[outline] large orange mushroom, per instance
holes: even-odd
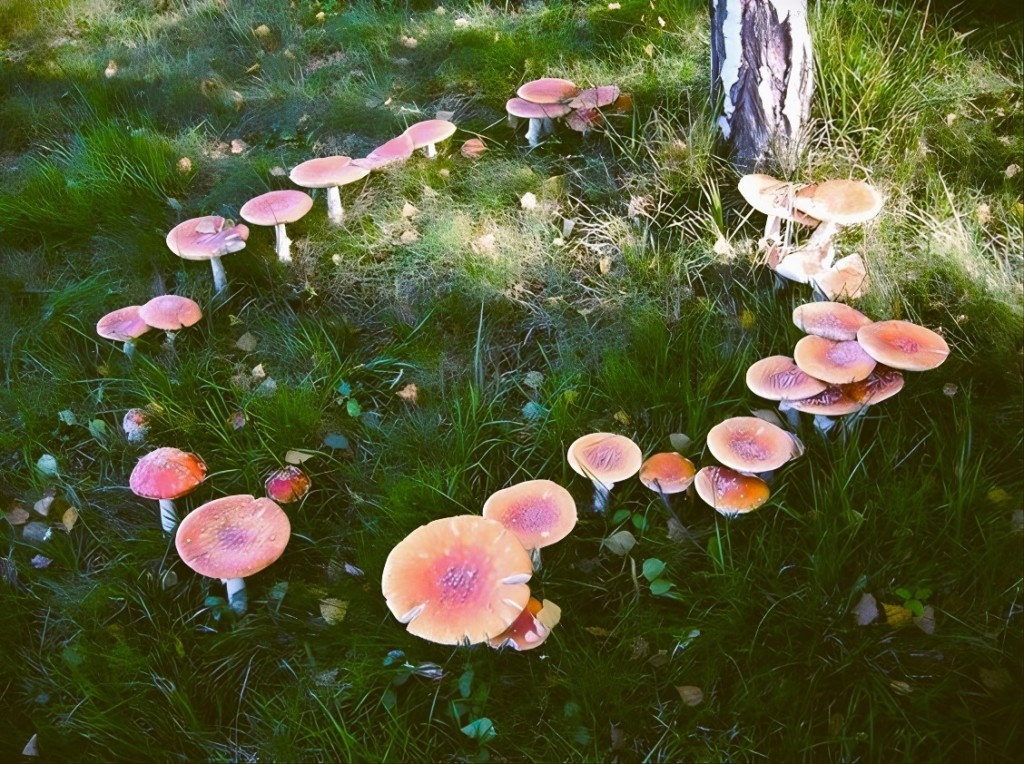
[[[593,507],[596,512],[603,512],[607,504],[608,496],[615,483],[628,479],[638,472],[643,460],[642,451],[633,441],[624,436],[602,432],[597,432],[580,437],[570,445],[567,454],[567,460],[573,471],[592,480],[595,491]]]
[[[798,341],[794,349],[794,358],[797,366],[812,377],[831,384],[845,384],[866,379],[875,368],[877,362],[861,346],[857,341],[835,341],[812,335],[807,335]]]

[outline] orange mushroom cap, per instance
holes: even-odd
[[[301,191],[287,189],[267,192],[247,201],[240,210],[240,215],[246,220],[254,225],[273,226],[295,222],[304,216],[313,207],[313,198]]]
[[[756,417],[733,417],[718,424],[708,432],[707,445],[713,456],[724,465],[740,472],[757,473],[774,470],[802,453],[802,444],[791,434],[775,425]]]
[[[566,537],[577,524],[577,509],[571,494],[563,487],[549,480],[531,480],[519,483],[497,491],[488,498],[483,507],[483,516],[497,521],[512,532],[527,550],[538,549],[555,543]]]
[[[868,291],[870,282],[863,259],[859,254],[855,253],[838,260],[829,268],[813,274],[811,279],[816,287],[830,300],[843,296],[852,299],[858,298]]]
[[[861,312],[843,303],[822,301],[804,304],[797,307],[793,313],[793,321],[796,326],[807,334],[814,335],[833,341],[851,341],[856,339],[858,329],[873,322]]]
[[[196,302],[188,298],[175,295],[161,295],[150,300],[139,309],[139,316],[151,327],[167,331],[175,331],[194,325],[202,318],[202,311]]]
[[[291,529],[288,517],[278,505],[268,498],[256,498],[250,495],[232,495],[213,500],[202,505],[186,516],[177,529],[175,543],[178,553],[187,565],[201,575],[220,579],[245,578],[266,568],[280,557],[289,541]]]
[[[748,174],[741,178],[738,185],[738,190],[748,204],[756,210],[770,216],[792,220],[808,226],[816,226],[819,221],[808,216],[794,208],[793,201],[800,185],[780,180],[765,174]]]
[[[766,502],[770,495],[770,490],[767,484],[759,478],[722,467],[709,466],[701,469],[695,476],[694,485],[699,497],[717,511],[726,516],[733,516],[755,510]]]
[[[664,452],[654,454],[646,459],[641,466],[639,473],[639,479],[650,490],[666,494],[676,494],[684,491],[692,484],[695,473],[695,468],[692,462],[688,459],[675,452]]]
[[[643,461],[642,451],[633,441],[623,435],[600,432],[581,436],[569,446],[567,460],[571,468],[579,474],[609,487],[634,475],[638,472]]]
[[[345,185],[360,180],[370,173],[368,169],[354,164],[350,157],[342,156],[331,156],[308,160],[295,166],[289,174],[290,180],[297,185],[306,188],[330,188]]]
[[[129,306],[114,311],[103,316],[96,325],[97,334],[102,338],[117,341],[127,342],[140,336],[152,328],[140,317],[140,306]]]
[[[167,234],[165,241],[168,247],[175,255],[188,260],[207,260],[239,251],[245,247],[249,231],[248,227],[242,224],[225,228],[227,221],[223,216],[205,216],[184,221],[175,227]]]
[[[162,500],[173,500],[190,493],[205,479],[207,468],[205,464],[197,455],[170,447],[163,447],[150,452],[141,458],[130,475],[129,484],[133,493],[144,498]]]
[[[893,368],[914,371],[921,371],[933,369],[942,364],[948,356],[950,351],[948,344],[942,336],[924,327],[903,320],[890,320],[867,325],[858,330],[857,339],[867,354],[879,362]]]
[[[759,360],[750,366],[746,374],[747,387],[758,396],[771,400],[789,400],[806,398],[821,392],[827,387],[826,383],[809,375],[798,367],[791,357],[776,355]]]
[[[389,608],[398,620],[406,624],[410,634],[441,644],[473,644],[486,641],[504,632],[523,611],[529,598],[528,582],[533,568],[530,555],[511,532],[495,520],[478,516],[468,515],[440,519],[417,528],[392,549],[385,564],[382,577],[382,590]]]
[[[304,471],[294,465],[289,465],[275,471],[269,475],[265,483],[265,490],[268,497],[277,502],[284,504],[298,501],[308,492],[311,486],[311,481]]]
[[[845,384],[866,379],[874,369],[877,363],[874,358],[867,354],[857,341],[834,341],[813,335],[809,335],[799,340],[794,349],[794,358],[797,366],[812,377],[833,384]]]
[[[541,78],[524,84],[517,90],[517,96],[521,99],[536,104],[557,104],[565,102],[580,94],[580,89],[572,82],[564,79],[554,78]]]
[[[866,405],[874,405],[892,397],[902,390],[904,385],[904,376],[898,371],[878,365],[867,379],[844,386],[849,397]]]
[[[489,640],[489,645],[496,649],[509,648],[519,651],[529,650],[540,646],[547,638],[560,619],[561,611],[555,604],[547,600],[542,602],[531,596],[528,601],[527,605],[511,625],[501,634]]]

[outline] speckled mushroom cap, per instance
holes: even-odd
[[[805,413],[830,417],[839,416],[844,416],[858,412],[867,404],[856,399],[850,395],[850,389],[853,385],[829,385],[823,392],[809,398],[782,402],[780,409],[791,409]]]
[[[793,201],[795,209],[824,222],[831,222],[841,225],[853,225],[865,222],[875,217],[882,210],[883,198],[873,187],[863,181],[839,179],[826,181],[801,188],[797,193]]]
[[[248,227],[243,224],[236,225],[225,228],[228,220],[221,216],[204,216],[184,221],[175,227],[166,235],[166,244],[173,253],[184,259],[197,261],[210,259],[239,251],[245,247],[249,231]]]
[[[293,168],[289,175],[290,180],[297,185],[306,188],[328,188],[346,185],[364,178],[370,172],[367,168],[353,164],[353,160],[349,157],[343,156],[333,156],[312,159],[302,163]]]
[[[278,505],[268,498],[256,498],[250,495],[232,495],[213,500],[202,505],[186,516],[177,529],[175,543],[179,555],[188,566],[201,575],[221,579],[244,578],[261,571],[279,558],[288,544],[291,528],[288,517]]]
[[[701,469],[695,476],[694,486],[699,497],[706,503],[722,514],[730,517],[752,511],[763,505],[770,497],[770,489],[764,481],[754,476],[742,474],[729,468],[709,466]]]
[[[447,120],[435,119],[415,123],[406,130],[406,135],[412,140],[415,150],[429,145],[443,141],[451,137],[457,129],[455,124]]]
[[[304,216],[313,207],[313,198],[302,191],[290,190],[271,191],[251,199],[242,206],[240,214],[243,218],[254,225],[273,226],[295,222]]]
[[[475,514],[436,520],[416,529],[394,547],[386,560],[382,576],[382,590],[390,610],[411,634],[441,644],[473,644],[486,641],[503,633],[523,611],[529,598],[528,582],[533,568],[529,554],[511,531],[496,521]]]
[[[517,96],[526,101],[537,104],[557,104],[568,101],[580,93],[580,89],[572,82],[564,79],[554,78],[542,78],[523,84],[517,91]]]
[[[858,329],[873,322],[869,318],[859,311],[844,303],[823,301],[803,304],[793,310],[793,323],[805,333],[836,341],[856,341]]]
[[[406,133],[402,134],[388,141],[373,150],[365,158],[353,160],[353,164],[364,167],[370,170],[375,170],[394,163],[405,161],[411,157],[415,149],[413,139]]]
[[[311,486],[311,480],[302,469],[294,465],[288,465],[283,468],[276,470],[270,474],[265,482],[265,492],[270,499],[283,504],[298,501],[308,492]]]
[[[513,485],[493,493],[484,503],[482,515],[486,518],[496,520],[513,533],[523,546],[528,550],[545,547],[563,539],[572,531],[577,521],[577,511],[574,499],[565,488],[549,480],[530,480]]]
[[[201,484],[205,478],[207,470],[206,465],[197,455],[170,447],[163,447],[150,452],[141,458],[130,475],[129,484],[133,493],[144,498],[160,500],[172,500],[188,494]]]
[[[559,103],[541,104],[532,103],[519,98],[512,98],[507,101],[506,110],[509,115],[516,117],[533,119],[552,118],[561,118],[572,110],[567,106]]]
[[[570,445],[567,454],[567,460],[571,468],[580,475],[608,486],[631,477],[638,472],[643,461],[642,451],[633,441],[624,436],[610,433],[598,432],[580,437]]]
[[[835,341],[812,335],[808,335],[799,340],[794,349],[794,358],[797,366],[812,377],[831,384],[845,384],[866,379],[876,366],[876,360],[869,356],[857,341]]]
[[[821,392],[827,387],[826,383],[809,375],[798,367],[792,358],[780,355],[775,355],[760,360],[751,365],[746,374],[747,387],[758,396],[771,400],[790,400],[806,398]]]
[[[756,417],[732,417],[711,428],[707,437],[707,445],[713,456],[724,465],[738,471],[748,473],[759,473],[776,469],[802,453],[802,445],[789,433],[775,425]]]
[[[600,87],[590,88],[580,91],[575,97],[568,101],[567,105],[574,109],[588,109],[599,108],[613,104],[621,95],[620,89],[616,86],[598,86]]]
[[[640,482],[651,490],[665,494],[676,494],[684,491],[692,484],[695,473],[695,467],[691,461],[676,452],[655,453],[642,463],[639,473]]]
[[[868,355],[887,366],[898,369],[914,371],[930,370],[942,364],[948,356],[950,351],[948,344],[941,335],[924,327],[903,320],[892,320],[873,323],[858,330],[857,339]]]
[[[752,208],[769,216],[793,220],[809,226],[815,226],[820,222],[794,208],[793,201],[800,185],[780,180],[765,174],[750,174],[742,176],[738,185],[739,192]]]
[[[202,311],[196,302],[188,298],[175,295],[163,295],[152,299],[142,306],[139,311],[139,316],[151,327],[167,331],[174,331],[194,325],[202,318]]]
[[[547,600],[542,602],[531,596],[526,607],[510,626],[500,635],[489,640],[489,645],[496,649],[506,648],[521,651],[534,649],[543,643],[560,620],[561,611],[558,606]]]
[[[114,311],[103,316],[96,325],[97,334],[102,338],[117,341],[127,342],[140,336],[152,328],[140,317],[140,306],[129,306]]]

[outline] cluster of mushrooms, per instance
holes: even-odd
[[[152,299],[141,306],[129,306],[115,310],[103,316],[98,322],[96,328],[97,333],[101,338],[123,343],[123,352],[130,358],[134,356],[137,339],[152,329],[167,331],[169,339],[173,339],[174,333],[197,323],[203,316],[200,306],[194,301],[185,297],[174,295],[162,295]]]
[[[221,579],[226,586],[229,605],[239,614],[245,613],[247,602],[244,578],[264,569],[280,557],[290,538],[290,521],[278,503],[288,503],[302,498],[312,485],[307,475],[297,467],[290,465],[271,474],[265,484],[267,498],[257,498],[247,494],[225,496],[203,504],[189,513],[179,525],[174,501],[194,491],[206,478],[207,466],[199,456],[176,448],[162,447],[149,452],[140,459],[130,475],[129,484],[136,496],[159,501],[161,525],[166,533],[175,535],[176,548],[184,563],[201,575]],[[132,409],[125,418],[126,431],[145,432],[146,423],[139,410]]]
[[[930,329],[903,320],[873,321],[856,309],[839,302],[813,302],[798,306],[793,313],[793,323],[807,335],[797,342],[792,356],[774,355],[756,362],[747,370],[746,381],[751,391],[764,398],[779,402],[779,407],[795,425],[800,412],[814,414],[816,427],[827,431],[834,423],[832,417],[862,414],[868,406],[879,403],[897,394],[905,386],[902,371],[923,371],[937,368],[949,355],[949,347],[943,337]]]
[[[601,109],[607,108],[614,112],[628,112],[632,107],[631,95],[621,93],[618,87],[613,85],[581,89],[571,81],[557,78],[543,78],[523,84],[517,91],[517,96],[507,101],[506,108],[511,126],[515,127],[518,119],[529,119],[529,127],[525,137],[532,148],[538,146],[542,136],[553,133],[555,120],[564,119],[565,124],[574,130],[584,134],[605,124],[605,116]]]
[[[878,191],[865,182],[854,180],[828,180],[820,183],[800,184],[782,181],[766,174],[750,174],[742,177],[739,183],[739,192],[754,209],[768,215],[761,245],[767,253],[767,263],[780,277],[811,285],[829,300],[842,296],[856,299],[868,289],[868,279],[863,258],[855,253],[835,261],[834,239],[841,228],[861,224],[875,217],[882,208],[883,200]],[[798,241],[798,227],[809,229],[812,233],[802,242]]]

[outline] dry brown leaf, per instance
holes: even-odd
[[[259,364],[253,368],[251,372],[251,376],[256,380],[261,380],[267,377],[266,373],[262,364]]]
[[[7,521],[13,526],[20,526],[26,524],[30,518],[30,514],[26,508],[18,502],[9,508],[5,514]]]
[[[699,705],[703,702],[704,696],[703,692],[699,687],[691,685],[676,686],[676,688],[684,704],[691,707]]]
[[[402,210],[401,214],[403,218],[412,218],[418,215],[420,211],[415,206],[408,202],[405,202]]]
[[[478,138],[471,138],[463,143],[461,150],[461,154],[466,157],[472,159],[476,159],[486,152],[487,148],[484,142]]]
[[[409,383],[400,390],[397,394],[397,396],[408,403],[415,405],[418,403],[418,387],[413,383]]]
[[[67,532],[71,532],[78,520],[79,516],[79,511],[74,507],[70,507],[62,514],[62,524]]]

